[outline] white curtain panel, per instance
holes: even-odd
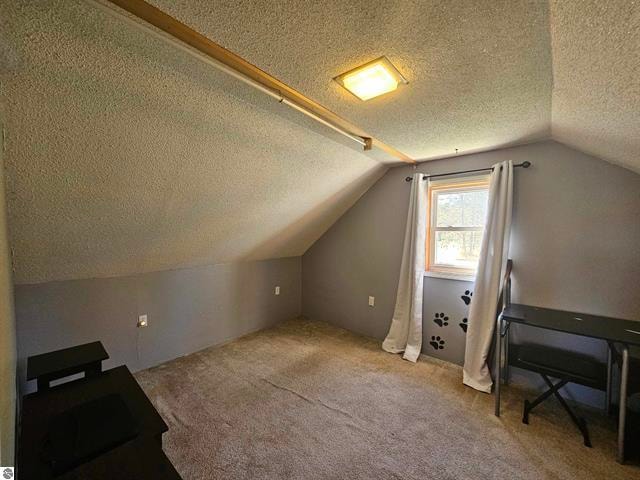
[[[405,234],[403,254],[395,308],[393,317],[388,334],[383,343],[382,347],[386,352],[397,353],[404,352],[403,358],[416,363],[420,353],[422,342],[422,312],[426,243],[427,199],[428,181],[423,180],[423,174],[413,174]]]
[[[513,161],[508,161],[495,164],[490,179],[486,221],[474,289],[473,299],[470,306],[463,372],[463,383],[477,390],[487,393],[491,393],[492,381],[487,361],[492,342],[496,320],[498,299],[507,262],[512,215],[513,191]]]

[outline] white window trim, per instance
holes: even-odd
[[[425,270],[424,275],[426,277],[437,278],[441,279],[461,281],[470,282],[475,282],[475,275],[467,275],[460,273],[449,273],[449,274],[441,272]]]
[[[457,190],[461,192],[465,192],[477,190],[484,190],[488,188],[489,178],[488,174],[483,176],[463,177],[458,177],[432,181],[429,186],[428,194],[428,212],[429,218],[427,224],[428,226],[426,251],[427,255],[427,261],[425,267],[425,276],[439,278],[467,281],[475,281],[476,269],[471,269],[445,264],[432,264],[431,259],[435,258],[435,232],[440,231],[482,231],[484,227],[481,229],[477,227],[437,227],[437,211],[432,213],[432,209],[435,204],[434,199],[440,190],[449,192],[453,190]]]

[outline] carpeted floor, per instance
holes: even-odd
[[[206,479],[555,479],[621,479],[640,478],[640,467],[618,465],[615,461],[615,434],[612,423],[598,415],[588,416],[594,449],[583,447],[580,435],[552,399],[532,413],[530,426],[521,424],[523,392],[511,386],[505,396],[503,416],[499,419],[493,415],[493,397],[462,386],[460,368],[425,357],[415,365],[380,350],[378,342],[323,323],[296,320],[242,338],[221,347],[214,347],[136,374],[137,378],[170,427],[164,438],[165,451],[185,480]]]

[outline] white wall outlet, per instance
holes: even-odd
[[[375,297],[373,296],[369,296],[368,299],[368,304],[370,307],[374,307],[375,303]]]
[[[276,286],[275,289],[274,294],[276,295],[280,295],[280,286]]]
[[[146,314],[142,315],[141,314],[138,318],[137,327],[141,327],[140,328],[149,326],[148,325],[148,319]]]

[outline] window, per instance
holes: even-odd
[[[487,206],[488,192],[488,176],[479,177],[450,179],[431,182],[428,192],[429,198],[429,216],[427,236],[426,270],[437,276],[469,277],[475,275],[479,258]]]

